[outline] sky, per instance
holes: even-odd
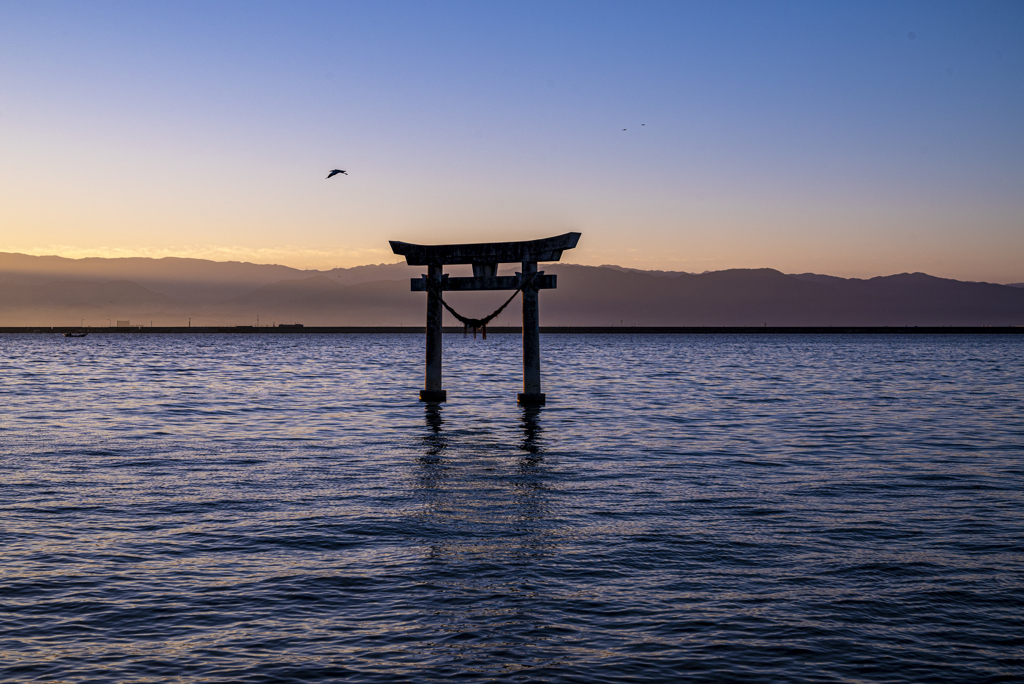
[[[139,2],[0,0],[0,251],[67,256],[182,256],[319,268],[395,262],[387,240],[430,244],[530,239],[578,230],[583,238],[565,262],[694,272],[763,267],[857,278],[918,271],[964,280],[1024,283],[1024,2],[1005,2],[635,2]],[[349,175],[324,178],[333,167]]]

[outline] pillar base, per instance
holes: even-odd
[[[546,395],[543,393],[518,393],[518,403],[522,405],[545,405],[546,401]]]
[[[420,401],[429,402],[446,402],[446,390],[429,390],[425,389],[419,392]]]

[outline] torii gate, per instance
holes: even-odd
[[[538,290],[556,288],[556,276],[537,271],[537,261],[559,261],[563,250],[575,248],[582,234],[571,232],[559,236],[531,241],[444,245],[419,245],[390,240],[393,253],[405,256],[408,265],[426,265],[429,273],[411,280],[411,291],[427,291],[425,388],[419,392],[421,401],[434,402],[446,401],[446,392],[442,387],[442,292],[474,290],[522,290],[523,320],[522,329],[524,390],[518,396],[518,403],[526,405],[543,405],[546,397],[541,391],[540,369]],[[473,264],[473,277],[451,277],[443,273],[443,266],[451,264]],[[497,266],[502,263],[522,263],[522,271],[513,276],[497,276]]]

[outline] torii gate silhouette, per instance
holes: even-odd
[[[474,290],[522,290],[523,321],[522,328],[524,391],[518,395],[518,403],[526,405],[543,405],[546,397],[541,391],[540,366],[538,290],[556,288],[556,276],[537,271],[537,262],[559,261],[563,250],[575,248],[582,234],[571,232],[559,236],[531,241],[444,245],[419,245],[390,240],[394,254],[405,256],[408,265],[427,265],[429,273],[411,280],[411,291],[427,291],[425,386],[420,392],[420,400],[428,402],[446,402],[446,392],[442,387],[442,292]],[[451,277],[443,273],[443,266],[452,264],[473,264],[473,277]],[[522,271],[513,276],[497,276],[497,266],[502,263],[522,263]]]

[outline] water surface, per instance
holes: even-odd
[[[1015,336],[542,336],[547,407],[530,410],[515,406],[521,378],[519,339],[445,337],[446,405],[426,406],[415,400],[422,376],[422,338],[415,335],[94,335],[76,340],[50,335],[0,335],[0,681],[444,681],[652,682],[657,681],[838,682],[1007,681],[1024,677],[1024,340]]]

